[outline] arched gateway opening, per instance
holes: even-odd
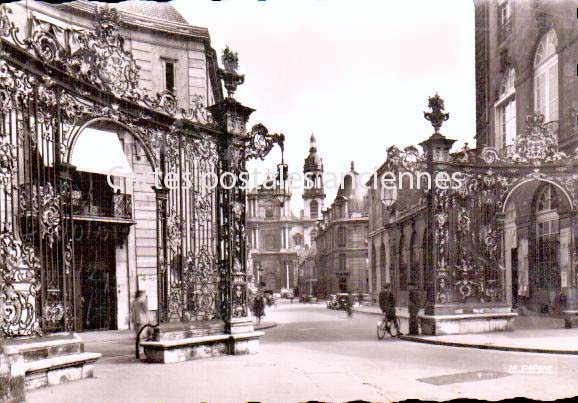
[[[513,186],[506,196],[503,204],[504,222],[503,241],[507,299],[514,309],[522,313],[529,311],[542,314],[560,314],[564,308],[569,294],[573,294],[570,279],[574,276],[571,264],[572,220],[570,216],[572,209],[572,200],[565,189],[555,181],[542,179],[527,179]]]
[[[73,298],[76,315],[76,330],[91,330],[128,329],[131,325],[130,306],[137,290],[146,291],[150,311],[156,311],[156,278],[150,274],[155,274],[157,261],[156,238],[156,215],[154,161],[146,150],[146,145],[124,126],[110,119],[96,119],[80,128],[72,142],[69,154],[69,161],[74,168],[72,175],[72,190],[74,293]]]

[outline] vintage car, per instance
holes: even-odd
[[[326,302],[326,307],[329,309],[337,309],[337,296],[334,294],[333,294],[329,296]]]
[[[351,299],[351,297],[349,293],[338,293],[337,296],[337,306],[335,309],[343,310],[347,310],[347,305],[351,303],[350,297]]]

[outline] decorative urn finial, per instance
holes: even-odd
[[[244,75],[238,74],[237,70],[239,66],[238,60],[238,53],[230,50],[227,45],[222,54],[222,62],[224,69],[219,69],[219,77],[223,80],[226,91],[227,91],[228,97],[232,98],[238,86],[244,83]]]
[[[436,92],[435,96],[428,98],[428,106],[431,110],[431,112],[424,112],[424,118],[429,121],[430,121],[432,126],[434,127],[435,133],[439,133],[439,131],[444,121],[447,121],[449,118],[449,113],[444,113],[445,108],[444,101]]]

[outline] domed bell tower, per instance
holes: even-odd
[[[321,210],[323,207],[325,196],[323,185],[323,164],[322,159],[317,153],[316,140],[315,136],[311,133],[309,154],[304,163],[304,167],[303,171],[304,175],[304,190],[303,194],[304,206],[304,216],[309,219],[317,219],[321,217]]]

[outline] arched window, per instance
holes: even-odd
[[[372,245],[371,254],[371,285],[372,285],[371,289],[375,292],[377,291],[377,280],[376,276],[377,272],[376,267],[376,259],[377,261],[376,254],[376,250],[374,245]]]
[[[298,233],[293,236],[294,245],[297,247],[302,247],[303,245],[303,237],[302,235]]]
[[[499,90],[498,99],[495,104],[496,116],[496,144],[497,148],[512,146],[516,135],[516,118],[515,81],[515,72],[513,68],[510,68],[503,77]]]
[[[310,204],[310,218],[315,219],[317,219],[319,214],[318,209],[319,211],[319,205],[317,201],[316,200],[312,200]]]
[[[557,211],[560,202],[557,189],[552,185],[549,184],[540,190],[537,198],[535,207],[536,211],[536,227],[534,261],[531,274],[534,280],[533,283],[539,288],[547,290],[559,290],[560,284],[559,256],[560,250],[559,225],[559,217]]]
[[[414,230],[412,233],[410,240],[409,252],[410,254],[410,263],[409,267],[411,280],[411,282],[416,288],[419,284],[419,267],[418,263],[419,259],[418,252],[417,236],[417,232]]]
[[[399,267],[399,290],[407,290],[407,263],[405,258],[405,254],[406,250],[404,248],[405,243],[404,238],[403,229],[399,241],[398,255]]]
[[[558,120],[558,57],[556,53],[556,48],[558,43],[555,31],[552,29],[543,36],[537,48],[534,63],[534,108],[536,112],[544,115],[544,122],[554,121]]]
[[[381,273],[381,277],[382,285],[383,285],[387,282],[386,275],[386,251],[385,244],[383,243],[381,244],[380,253]]]

